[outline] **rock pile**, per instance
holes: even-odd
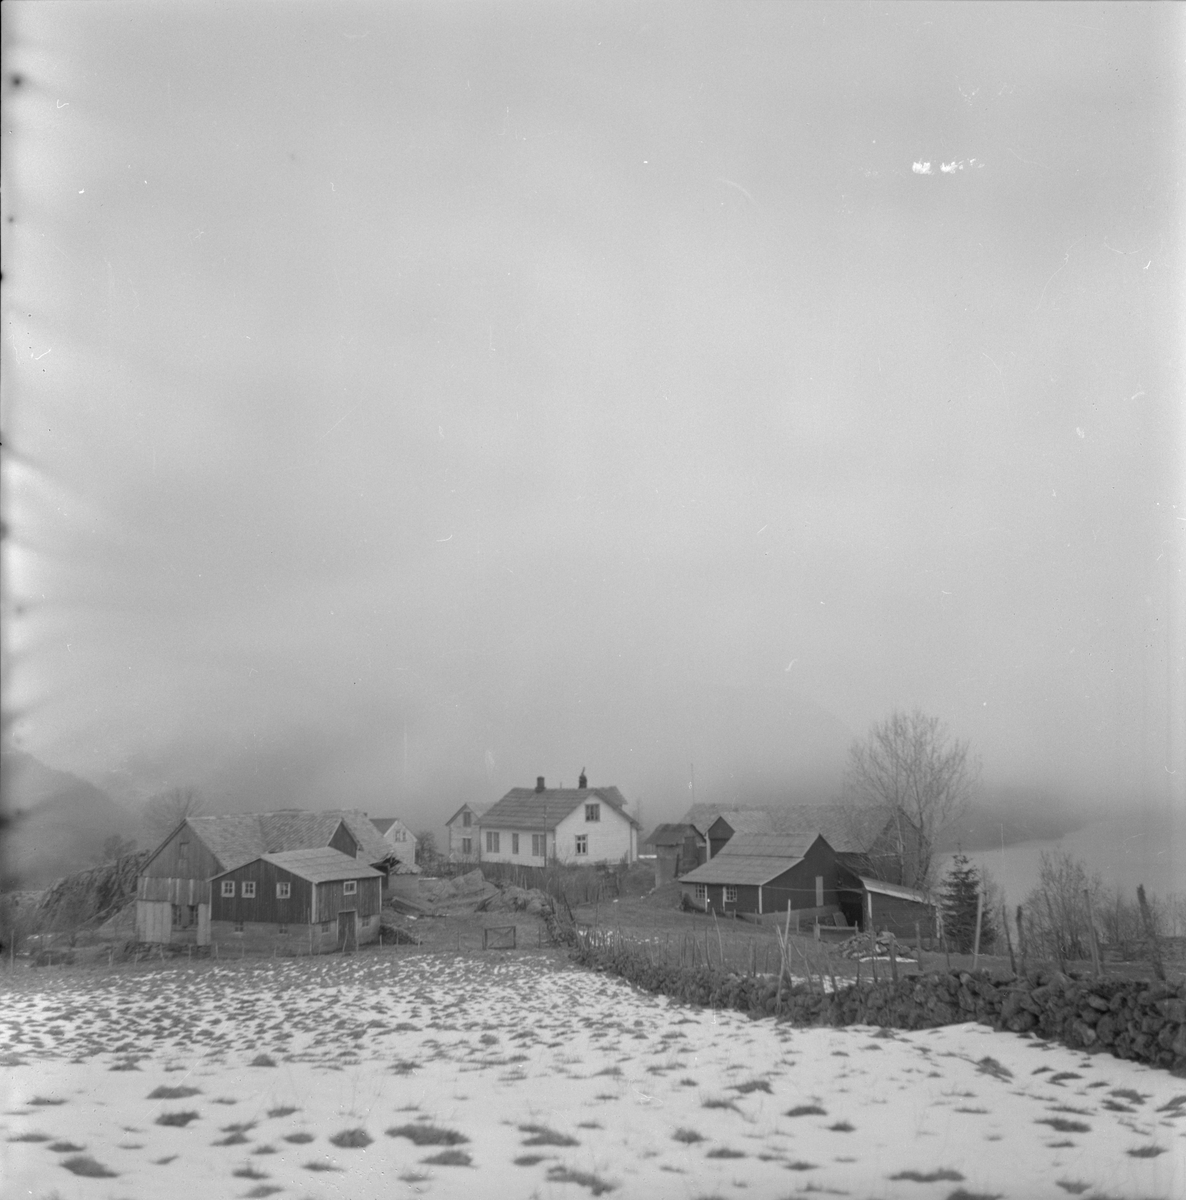
[[[871,933],[858,933],[837,947],[839,953],[846,958],[867,960],[873,957],[889,959],[891,948],[899,961],[913,961],[913,955],[907,943],[902,943],[890,931],[882,931],[875,936]]]
[[[508,885],[499,889],[497,893],[487,898],[478,905],[478,911],[499,912],[522,912],[541,917],[552,911],[553,903],[549,896],[538,889],[526,889],[513,885]]]

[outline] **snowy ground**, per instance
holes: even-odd
[[[1186,1196],[1186,1082],[1164,1072],[968,1025],[916,1033],[790,1028],[733,1014],[681,1008],[545,954],[474,957],[373,952],[345,958],[163,965],[119,972],[31,971],[0,983],[0,1131],[4,1196],[45,1198],[334,1197],[581,1198],[610,1191],[623,1198],[780,1197],[807,1192],[858,1197],[1043,1196],[1174,1197]]]

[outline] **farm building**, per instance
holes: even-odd
[[[638,854],[638,822],[625,811],[626,801],[616,786],[588,788],[586,778],[582,773],[578,788],[547,788],[544,777],[539,777],[535,788],[514,788],[485,813],[480,822],[481,861],[542,865],[547,861],[577,863],[635,862]]]
[[[718,854],[680,878],[682,894],[696,907],[722,913],[770,914],[801,910],[804,915],[840,912],[838,890],[841,869],[832,846],[819,834],[795,835],[760,833],[736,833]]]
[[[264,854],[314,848],[332,848],[364,864],[382,868],[392,857],[391,849],[363,813],[351,811],[307,812],[293,809],[259,814],[231,814],[186,818],[147,859],[137,880],[136,928],[138,941],[147,942],[209,944],[210,878]]]
[[[446,856],[449,862],[480,862],[480,851],[478,825],[480,818],[491,806],[487,804],[465,803],[445,823],[447,837]]]
[[[332,949],[348,950],[379,939],[383,873],[336,849],[325,847],[261,855],[211,878],[210,937],[212,944],[243,943],[254,948],[282,947],[292,952],[318,953]]]
[[[840,862],[855,873],[899,884],[909,884],[915,881],[919,859],[920,837],[917,829],[909,820],[888,806],[803,805],[760,808],[726,809],[703,804],[693,806],[683,821],[705,831],[710,858],[721,852],[735,833],[763,833],[802,836],[813,833],[821,834],[834,849]]]
[[[650,851],[655,857],[655,883],[657,887],[678,878],[706,860],[706,838],[694,825],[669,823],[659,825],[643,843],[643,852]]]
[[[414,864],[416,859],[418,840],[406,825],[398,818],[385,817],[381,818],[371,817],[371,821],[379,835],[392,847],[392,852],[401,864]]]
[[[867,877],[854,877],[843,871],[839,889],[840,905],[850,923],[864,929],[872,928],[878,931],[888,931],[902,939],[913,939],[917,932],[928,939],[937,936],[935,900],[928,893]],[[859,906],[861,918],[856,920],[854,911]]]

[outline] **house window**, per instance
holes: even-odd
[[[287,925],[283,923],[280,923],[277,928],[278,934],[283,935],[287,935],[288,931]]]
[[[357,895],[357,880],[347,880],[349,881],[344,881],[343,890],[344,895]]]
[[[234,922],[234,932],[240,933],[244,932],[244,921],[241,919]]]
[[[500,833],[487,830],[486,837],[486,851],[489,853],[498,853],[500,849]]]
[[[816,876],[815,881],[816,899],[815,897],[816,907],[823,907],[824,903],[824,876]]]
[[[330,922],[322,922],[320,925],[320,933],[326,933],[330,931]]]
[[[600,803],[585,804],[585,818],[586,822],[600,822]]]
[[[175,904],[171,905],[172,913],[172,926],[177,928],[182,926],[182,910],[180,905]]]
[[[189,840],[181,840],[179,843],[179,865],[182,867],[188,867],[189,863]]]
[[[465,857],[471,855],[472,851],[472,838],[462,838],[461,843],[462,849],[462,853]]]
[[[514,856],[519,854],[519,833],[512,833],[511,838],[511,851]]]
[[[583,855],[587,855],[588,851],[588,835],[576,835],[575,840],[575,852],[578,856]]]
[[[724,889],[724,902],[736,904],[738,898],[737,887],[732,885],[726,885]]]
[[[695,887],[695,900],[702,903],[706,903],[708,897],[706,884],[697,884]]]
[[[536,834],[532,834],[532,853],[533,857],[545,857],[546,851],[546,835]]]
[[[256,883],[253,881],[244,881],[242,884],[242,894],[243,898],[255,898],[256,892]]]
[[[188,925],[192,927],[198,924],[198,919],[199,905],[188,905]]]
[[[276,895],[277,899],[287,899],[291,897],[291,882],[278,882],[276,885]]]
[[[470,828],[472,817],[469,811],[462,812],[462,826],[465,828]]]
[[[221,896],[225,898],[233,898],[235,895],[235,884],[233,880],[224,880],[221,884]]]

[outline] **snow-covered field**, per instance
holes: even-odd
[[[33,970],[0,983],[3,1196],[72,1198],[371,1197],[586,1197],[782,1197],[808,1192],[859,1197],[1043,1196],[1186,1197],[1186,1082],[1153,1069],[967,1025],[907,1034],[864,1028],[807,1030],[672,1005],[605,976],[578,971],[553,954],[471,957],[375,953],[307,960],[177,964],[112,972]]]

